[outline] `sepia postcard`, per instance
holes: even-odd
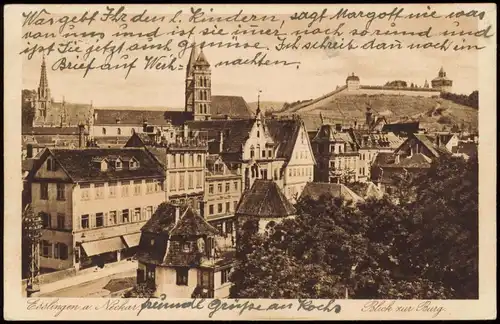
[[[217,4],[9,5],[4,7],[4,192],[4,318],[10,320],[408,320],[495,319],[496,311],[496,4],[445,4]]]

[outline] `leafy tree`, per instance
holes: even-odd
[[[24,125],[31,126],[33,121],[34,117],[35,114],[31,104],[31,100],[33,99],[33,95],[31,91],[23,88],[22,93],[22,103],[21,101],[22,109],[22,124]]]

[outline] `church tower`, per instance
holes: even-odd
[[[202,48],[199,55],[197,55],[195,43],[193,46],[187,67],[186,78],[186,85],[185,96],[186,100],[185,111],[193,113],[194,120],[209,120],[211,116],[211,75],[210,65],[204,54]]]
[[[36,95],[34,109],[35,107],[35,111],[34,124],[40,126],[44,124],[49,113],[51,109],[52,100],[48,83],[47,74],[46,68],[45,57],[43,57],[41,68],[40,80]]]
[[[437,89],[443,92],[451,92],[453,81],[446,76],[446,72],[444,71],[443,67],[441,67],[438,73],[438,77],[434,78],[431,82],[432,88]]]

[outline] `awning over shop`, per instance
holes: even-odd
[[[133,234],[125,235],[122,237],[130,249],[131,248],[139,245],[141,234],[142,233],[137,233]]]
[[[125,244],[122,241],[120,237],[115,237],[113,238],[106,239],[95,241],[82,243],[82,246],[88,256],[92,256],[113,251],[120,250],[126,248]]]

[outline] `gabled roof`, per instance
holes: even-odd
[[[164,126],[181,123],[186,120],[189,116],[186,116],[186,112],[182,111],[143,110],[136,108],[134,109],[95,109],[95,113],[97,114],[94,124],[95,126],[116,125],[131,125],[137,126],[138,125],[142,126],[145,121],[147,121],[148,125],[160,126]]]
[[[429,139],[427,135],[423,134],[413,134],[413,136],[423,144],[435,157],[439,157],[439,153],[437,152],[436,147]]]
[[[296,210],[283,194],[278,186],[274,181],[268,180],[257,179],[249,190],[243,194],[235,214],[260,217],[265,218],[277,218],[290,216],[295,214]]]
[[[194,65],[197,66],[202,66],[206,67],[210,66],[206,57],[203,51],[203,49],[201,49],[200,53]]]
[[[227,117],[234,119],[248,119],[253,117],[253,114],[243,97],[239,96],[213,95],[211,98],[211,115],[212,119],[223,119]]]
[[[113,181],[117,179],[165,178],[164,172],[160,164],[147,153],[144,149],[136,148],[102,149],[98,148],[88,148],[84,149],[46,149],[40,158],[41,163],[45,160],[49,154],[53,157],[67,174],[70,179],[74,182],[105,181]],[[135,158],[140,163],[140,167],[132,170],[127,168],[117,170],[110,168],[106,171],[102,171],[97,169],[92,166],[92,161],[96,159],[106,159],[108,155],[119,155],[124,161]]]
[[[350,183],[346,185],[350,189],[360,197],[363,198],[374,198],[379,199],[383,197],[383,193],[373,182],[367,181],[369,182],[362,182]]]
[[[284,158],[288,160],[292,157],[294,147],[299,135],[302,124],[300,120],[296,119],[284,120],[269,119],[271,120],[265,120],[265,124],[267,127],[271,136],[278,147],[276,154],[276,158]],[[305,133],[304,136],[308,136]]]
[[[421,153],[416,153],[418,154],[414,154],[409,157],[400,160],[400,162],[395,165],[402,168],[426,168],[431,166],[432,160],[428,157]]]
[[[243,119],[239,120],[217,120],[195,121],[190,121],[186,122],[189,129],[194,130],[207,131],[209,140],[219,141],[220,133],[222,131],[224,138],[222,153],[240,153],[242,145],[244,145],[249,137],[249,134],[255,122],[253,119]]]
[[[303,192],[302,190],[301,198],[307,197],[316,200],[325,195],[334,198],[338,198],[342,197],[345,201],[352,201],[356,203],[364,200],[363,199],[343,184],[314,182],[310,182],[305,185]]]

